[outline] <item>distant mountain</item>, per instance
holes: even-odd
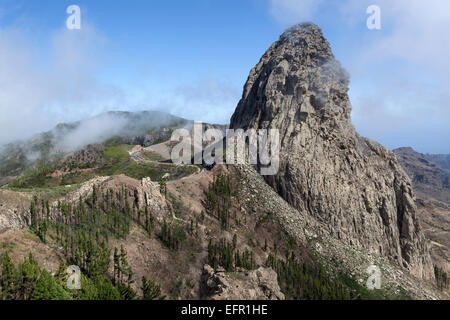
[[[51,163],[59,160],[66,154],[80,150],[90,144],[101,144],[113,139],[123,143],[146,146],[169,139],[173,128],[189,125],[190,121],[163,112],[153,111],[143,111],[141,112],[107,112],[91,118],[71,123],[58,124],[55,128],[47,132],[39,134],[27,140],[10,143],[0,148],[0,185],[6,183],[23,172],[28,167],[41,163]]]
[[[406,147],[393,150],[399,161],[413,182],[415,190],[424,194],[445,202],[450,203],[450,170],[440,164],[445,161],[438,162],[434,159],[446,160],[444,156],[436,156],[418,153],[411,148]]]
[[[431,253],[434,263],[448,272],[450,269],[450,171],[441,164],[446,164],[445,159],[449,156],[441,155],[437,156],[418,153],[411,148],[407,147],[394,150],[398,160],[412,180],[417,199],[417,205],[419,218],[424,229],[426,237],[432,241]]]
[[[449,170],[450,170],[450,155],[448,154],[435,154],[429,156],[437,163],[443,167]]]

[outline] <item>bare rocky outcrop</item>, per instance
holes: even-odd
[[[98,193],[106,193],[113,189],[114,192],[123,190],[126,194],[125,195],[128,202],[131,208],[135,204],[140,208],[148,207],[151,212],[155,213],[158,220],[163,219],[158,213],[168,214],[168,209],[166,200],[160,192],[160,188],[158,184],[152,181],[148,177],[141,180],[134,179],[124,175],[119,175],[110,177],[104,176],[94,178],[82,184],[78,189],[68,193],[64,198],[56,200],[52,204],[53,208],[57,206],[58,200],[62,200],[66,202],[74,203],[78,202],[80,198],[85,199],[91,197],[95,186]]]
[[[155,182],[151,181],[151,179],[147,177],[142,179],[141,184],[143,189],[136,189],[135,194],[136,194],[140,205],[148,206],[159,211],[163,210],[167,210],[167,206],[166,201],[164,197],[160,192],[160,186]]]
[[[285,296],[280,290],[277,280],[277,274],[270,268],[265,268],[261,267],[256,270],[244,272],[236,272],[231,275],[226,273],[224,269],[220,268],[214,270],[210,265],[205,265],[201,276],[203,295],[212,300],[284,300]]]
[[[245,85],[243,95],[232,118],[230,127],[234,129],[278,129],[280,133],[280,169],[277,175],[266,177],[266,181],[289,203],[303,214],[313,218],[324,226],[320,231],[356,248],[361,248],[371,254],[386,257],[419,278],[433,278],[433,271],[428,247],[416,215],[415,199],[410,180],[398,163],[394,154],[379,144],[359,136],[350,122],[351,104],[347,93],[349,76],[334,57],[329,44],[318,27],[313,24],[300,24],[289,29],[271,46],[251,72]]]
[[[32,197],[30,194],[21,192],[16,192],[9,190],[3,189],[5,190],[0,190],[0,234],[7,233],[7,232],[17,230],[27,226],[27,214]]]

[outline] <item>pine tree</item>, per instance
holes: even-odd
[[[35,205],[35,204],[34,200],[30,205],[30,215],[31,229],[35,230],[33,229],[35,228],[37,221],[37,217]]]
[[[95,285],[97,289],[98,297],[99,300],[121,300],[121,297],[119,291],[113,285],[110,280],[104,276],[101,276],[96,279],[95,284]]]
[[[49,201],[47,200],[45,204],[46,204],[46,216],[47,220],[49,220],[51,212],[50,209]]]
[[[19,275],[7,251],[3,256],[1,260],[1,266],[2,271],[0,281],[0,286],[2,290],[2,299],[7,300],[13,299],[17,296],[17,292],[20,284],[20,280]]]
[[[40,269],[37,263],[34,259],[32,254],[30,251],[29,257],[24,259],[24,261],[19,268],[22,281],[21,280],[20,297],[21,299],[26,300],[30,299],[31,295],[33,291],[40,274]]]
[[[93,185],[92,204],[93,202],[94,208],[95,206],[98,198],[97,197],[97,190],[95,185]]]
[[[76,292],[79,300],[95,300],[99,299],[99,297],[98,290],[93,281],[82,274],[80,279],[81,281],[81,289]]]
[[[40,276],[36,283],[33,293],[31,297],[32,300],[71,300],[71,296],[64,289],[60,284],[56,282],[49,272],[43,269]]]
[[[151,280],[147,280],[147,279],[144,275],[142,278],[142,282],[141,289],[143,293],[143,295],[142,299],[145,300],[154,300],[158,299],[160,300],[165,299],[163,298],[165,297],[161,296],[161,292],[160,285],[158,285]]]
[[[200,216],[200,220],[203,224],[205,218],[205,214],[203,210],[202,209]]]
[[[115,286],[118,282],[120,278],[120,264],[118,252],[117,248],[114,248],[113,263],[113,283]]]
[[[161,178],[159,182],[160,188],[160,193],[164,195],[164,197],[168,198],[167,197],[167,187],[166,180],[162,178],[162,180]]]

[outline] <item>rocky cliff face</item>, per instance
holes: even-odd
[[[209,265],[205,265],[203,269],[201,278],[202,284],[202,292],[204,296],[212,300],[284,300],[285,296],[280,290],[277,280],[277,275],[275,271],[269,268],[265,268],[261,267],[256,270],[245,272],[236,273],[234,278],[226,274],[225,270],[214,270]]]
[[[431,256],[434,264],[448,272],[450,269],[450,171],[440,165],[435,159],[445,159],[444,156],[427,155],[419,153],[408,147],[394,150],[399,162],[412,180],[414,190],[417,196],[416,200],[419,218],[423,227],[424,233],[427,239],[431,240]]]
[[[242,98],[231,120],[231,128],[279,129],[281,142],[280,157],[280,170],[276,176],[266,176],[266,181],[286,200],[301,212],[326,226],[322,231],[346,243],[374,254],[387,257],[420,278],[433,278],[432,266],[428,247],[417,219],[413,193],[409,179],[398,163],[394,154],[377,143],[361,137],[355,131],[351,123],[351,104],[347,93],[349,76],[334,57],[329,44],[318,27],[312,24],[301,24],[288,30],[271,46],[251,72],[245,86]]]

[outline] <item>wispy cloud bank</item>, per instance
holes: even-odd
[[[387,26],[378,41],[374,41],[372,45],[362,51],[358,69],[364,68],[369,71],[366,75],[359,75],[354,79],[373,83],[372,92],[357,92],[355,98],[355,122],[364,134],[385,140],[391,148],[408,144],[424,152],[450,152],[450,145],[445,142],[450,140],[450,89],[450,38],[443,34],[450,24],[450,2],[441,0],[422,1],[418,0],[403,0],[393,1],[381,0],[377,2],[382,9],[382,18]],[[384,76],[369,77],[376,68],[384,71]],[[366,103],[370,98],[378,103]]]
[[[18,29],[0,29],[0,145],[19,139],[24,139],[34,134],[50,129],[58,123],[80,120],[107,110],[141,110],[156,109],[194,120],[227,123],[240,97],[240,89],[234,87],[231,83],[213,76],[200,78],[195,82],[174,87],[167,86],[165,98],[151,96],[152,88],[141,87],[138,98],[133,97],[133,92],[107,84],[96,77],[103,68],[102,60],[109,55],[106,51],[108,41],[94,29],[84,25],[81,31],[60,30],[52,35],[50,52],[35,48],[26,31]],[[83,144],[98,141],[98,131],[88,127],[85,135],[93,134],[93,139],[80,135],[74,135]],[[106,121],[106,125],[98,127],[114,133],[114,122]],[[75,145],[76,141],[67,141],[66,145]]]
[[[96,79],[96,75],[101,65],[100,55],[105,41],[94,29],[86,27],[80,31],[71,31],[63,29],[53,34],[50,44],[50,54],[45,50],[45,57],[40,47],[36,46],[27,31],[15,28],[0,28],[0,143],[9,142],[16,139],[25,137],[48,128],[61,120],[75,119],[83,115],[92,114],[93,109],[99,111],[103,109],[108,101],[116,103],[124,97],[119,89],[101,83]]]

